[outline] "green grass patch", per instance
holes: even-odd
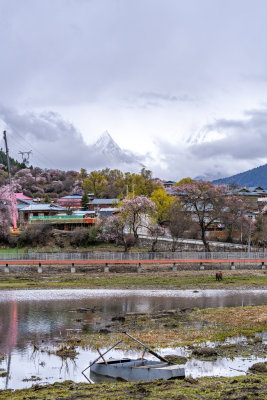
[[[153,273],[144,275],[135,273],[129,274],[104,274],[102,273],[69,275],[69,273],[64,273],[55,275],[53,271],[49,273],[31,276],[30,274],[26,276],[21,274],[0,275],[0,289],[14,288],[27,288],[35,285],[41,288],[78,288],[82,287],[86,288],[127,289],[206,289],[210,288],[217,289],[221,289],[235,287],[247,287],[254,288],[267,286],[267,275],[258,276],[248,275],[241,275],[225,277],[223,281],[217,283],[213,276],[201,275],[197,272],[190,275],[175,275],[157,274],[157,276]]]
[[[132,382],[104,383],[91,385],[84,383],[76,383],[69,381],[62,382],[57,382],[52,385],[41,386],[36,385],[31,388],[23,390],[9,391],[2,391],[0,394],[2,400],[20,400],[20,399],[53,400],[59,399],[64,400],[72,400],[89,399],[96,400],[143,399],[154,400],[158,399],[193,400],[201,399],[212,400],[223,399],[227,400],[236,399],[266,399],[267,393],[267,376],[256,375],[252,377],[247,376],[232,378],[211,378],[176,380],[165,381],[161,380],[150,382]]]
[[[11,255],[25,253],[26,251],[26,249],[22,248],[0,248],[0,255],[13,254]]]

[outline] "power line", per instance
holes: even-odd
[[[22,162],[27,166],[29,162],[29,158],[31,153],[32,153],[32,150],[28,151],[19,151],[19,155],[20,154],[22,158]],[[24,155],[25,153],[25,157]]]
[[[44,161],[48,162],[50,165],[56,169],[59,169],[54,164],[47,156],[42,153],[31,143],[26,140],[19,132],[15,131],[13,131],[14,135],[16,135],[20,137],[22,141],[26,143],[33,148],[34,152],[35,153],[39,153],[43,160]],[[38,157],[37,160],[39,160]],[[17,142],[17,137],[16,140]],[[35,156],[36,158],[36,155]]]

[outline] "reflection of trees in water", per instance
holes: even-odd
[[[75,372],[76,371],[78,367],[77,366],[75,359],[65,358],[67,359],[62,358],[62,363],[60,369],[60,373],[62,374],[63,372],[68,375],[70,375],[70,366],[71,364],[73,368]]]
[[[4,306],[0,302],[0,354],[7,354],[15,347],[17,343],[18,331],[18,306],[15,300]]]
[[[201,292],[197,295],[192,292],[192,296],[183,295],[181,290],[181,297],[173,296],[164,296],[158,295],[146,296],[136,290],[135,295],[131,292],[122,296],[105,296],[105,291],[103,291],[103,297],[95,297],[75,299],[52,300],[53,291],[47,290],[47,300],[31,300],[18,302],[14,301],[0,302],[0,352],[6,354],[16,346],[17,350],[22,350],[30,343],[38,343],[42,340],[51,341],[57,336],[63,335],[67,328],[77,328],[81,326],[74,321],[79,318],[89,324],[93,329],[98,328],[97,322],[106,323],[112,316],[136,311],[143,312],[159,311],[165,309],[190,308],[196,306],[202,308],[208,307],[231,306],[245,305],[253,303],[258,304],[266,301],[266,296],[248,291],[239,293],[229,291],[229,293],[221,292]],[[69,311],[79,309],[77,308],[96,309],[96,312],[78,313]]]
[[[48,340],[53,338],[55,334],[60,335],[60,332],[65,330],[72,322],[72,316],[67,312],[62,312],[58,310],[56,304],[42,307],[39,302],[23,302],[16,304],[17,310],[17,314],[15,319],[16,323],[16,329],[14,329],[13,303],[9,302],[7,303],[0,303],[0,352],[6,353],[9,347],[12,347],[14,332],[16,332],[17,342],[17,349],[24,349],[29,342],[38,342],[43,339]]]

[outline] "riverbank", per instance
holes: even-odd
[[[180,400],[199,399],[220,399],[224,400],[265,399],[267,392],[266,375],[248,369],[254,363],[267,361],[266,355],[267,345],[266,341],[267,305],[207,308],[200,309],[193,306],[185,308],[178,302],[176,307],[166,301],[166,308],[159,307],[158,302],[147,311],[135,310],[119,307],[115,298],[106,301],[105,306],[95,301],[86,305],[85,301],[75,306],[74,300],[65,311],[68,315],[68,326],[75,329],[60,329],[60,338],[57,334],[50,338],[38,334],[27,351],[30,356],[26,369],[20,378],[26,385],[33,384],[32,388],[14,391],[6,390],[0,391],[0,398],[4,400],[35,399],[56,399],[77,400],[82,398],[99,399],[176,399]],[[97,356],[96,347],[104,349],[121,339],[125,341],[114,349],[113,357],[134,353],[139,358],[143,349],[124,335],[123,330],[128,332],[164,356],[170,354],[186,365],[186,380],[179,381],[97,383],[92,385],[79,383],[82,378],[80,371]],[[72,364],[79,371],[78,376],[68,377],[76,381],[58,382],[59,377],[64,376],[65,372],[57,376],[55,359],[58,360],[60,370],[65,367],[68,372]],[[63,313],[55,304],[52,309],[55,318],[60,314],[60,321],[64,321]],[[111,300],[118,305],[113,312],[106,312],[107,305]],[[28,300],[31,305],[31,314],[34,315],[42,306],[34,307],[32,300]],[[45,304],[45,319],[51,313],[40,296],[38,304]],[[54,367],[54,378],[50,384],[44,386],[51,372]],[[18,308],[12,308],[18,312],[22,309],[28,313],[18,299]],[[5,359],[0,365],[5,373],[8,365]],[[200,296],[197,289],[190,292],[192,296]],[[34,360],[34,371],[30,365],[30,359]],[[216,291],[222,301],[221,291]],[[246,376],[235,377],[234,375],[247,374]],[[12,359],[12,366],[16,365],[16,361]],[[67,302],[61,309],[68,307]],[[239,359],[237,364],[231,362]],[[9,375],[15,374],[13,369]],[[55,319],[53,325],[59,320]],[[3,291],[2,296],[7,296]],[[47,371],[42,373],[47,366]],[[30,297],[33,292],[29,291]]]
[[[132,272],[118,273],[100,273],[94,272],[73,274],[64,272],[60,273],[55,269],[49,273],[45,273],[41,274],[29,272],[13,273],[8,274],[0,273],[0,290],[9,289],[17,289],[82,288],[129,289],[223,289],[254,288],[263,289],[267,288],[267,270],[255,270],[223,271],[223,277],[222,281],[216,281],[215,276],[215,271],[191,271],[163,272],[159,271],[155,272],[146,272],[136,273]]]
[[[31,399],[48,400],[61,399],[76,400],[85,399],[100,400],[137,399],[145,399],[154,400],[158,399],[193,400],[198,399],[215,400],[219,399],[224,400],[230,400],[267,399],[267,377],[260,375],[233,378],[207,378],[195,379],[189,378],[182,381],[178,380],[146,382],[112,383],[104,383],[91,385],[82,383],[76,383],[68,381],[51,385],[43,386],[36,385],[29,389],[14,391],[2,391],[1,396],[1,400],[10,400]]]
[[[236,353],[245,356],[252,354],[262,356],[266,355],[267,345],[262,340],[261,333],[267,330],[267,305],[260,306],[234,307],[180,309],[157,311],[152,313],[132,312],[113,317],[105,321],[106,325],[98,331],[92,331],[85,321],[81,325],[83,334],[66,339],[66,344],[84,346],[94,343],[94,348],[110,346],[114,343],[122,339],[126,345],[125,349],[130,348],[136,348],[136,343],[128,339],[121,332],[126,331],[130,332],[139,340],[156,349],[170,347],[181,347],[188,346],[192,350],[204,343],[212,342],[218,356],[228,357]],[[95,310],[95,318],[102,319],[101,313]],[[234,343],[224,343],[229,338],[235,338]],[[245,343],[241,338],[246,338]],[[85,316],[87,310],[83,310]],[[90,309],[87,313],[90,315]]]
[[[267,325],[267,305],[240,307],[223,307],[202,309],[178,305],[175,309],[166,302],[166,310],[157,306],[148,312],[134,311],[122,311],[108,315],[105,309],[96,302],[92,305],[77,309],[72,304],[68,313],[69,317],[68,326],[75,329],[73,334],[63,330],[60,335],[60,344],[55,336],[54,342],[44,344],[41,335],[38,343],[35,339],[30,352],[36,359],[37,365],[47,362],[50,357],[57,357],[62,364],[73,358],[74,364],[76,355],[83,351],[87,354],[88,349],[105,348],[126,336],[120,333],[125,330],[149,346],[164,354],[164,349],[168,348],[178,355],[184,354],[187,360],[187,372],[193,363],[204,362],[200,368],[205,370],[207,363],[221,362],[225,369],[228,360],[241,359],[241,371],[234,371],[235,376],[247,372],[248,367],[247,359],[266,358],[267,343],[262,337]],[[99,383],[92,385],[70,381],[43,385],[47,380],[38,377],[32,378],[33,388],[13,391],[0,391],[0,398],[4,400],[37,399],[42,400],[46,399],[77,400],[82,398],[99,399],[173,399],[180,400],[209,399],[236,400],[263,399],[267,398],[267,379],[265,375],[248,372],[248,375],[228,378],[219,377],[187,378],[182,381],[176,381]],[[223,281],[215,281],[215,271],[195,271],[123,273],[57,273],[38,273],[0,274],[0,289],[18,289],[105,289],[141,289],[150,290],[191,289],[192,296],[203,289],[215,289],[221,302],[221,290],[267,289],[267,273],[263,270],[254,271],[250,270],[234,271],[223,271]],[[139,349],[134,342],[127,340],[117,351],[125,352]],[[79,371],[86,362],[77,362]],[[64,355],[64,348],[73,350]],[[47,346],[47,361],[43,361]],[[25,372],[23,379],[29,379]],[[50,376],[48,372],[44,377]],[[42,385],[36,385],[40,381]]]

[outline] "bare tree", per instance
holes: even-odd
[[[165,229],[161,226],[160,225],[151,223],[146,227],[151,237],[151,251],[154,252],[156,251],[157,244],[160,237],[164,236],[165,232]]]
[[[216,223],[220,220],[224,211],[226,204],[227,187],[224,185],[215,185],[210,182],[201,181],[190,183],[177,187],[176,190],[184,204],[184,209],[192,215],[192,219],[198,223],[201,233],[201,237],[205,250],[206,251],[210,251],[209,245],[206,236],[207,231]]]
[[[183,206],[181,202],[178,200],[171,206],[169,216],[169,229],[172,239],[172,251],[176,251],[178,246],[179,240],[180,239],[184,237],[185,231],[189,230],[192,223],[189,214]]]
[[[221,219],[227,233],[226,242],[233,242],[233,237],[234,233],[241,232],[247,226],[247,218],[248,206],[246,202],[239,196],[235,195],[225,197],[225,207],[222,214]]]

